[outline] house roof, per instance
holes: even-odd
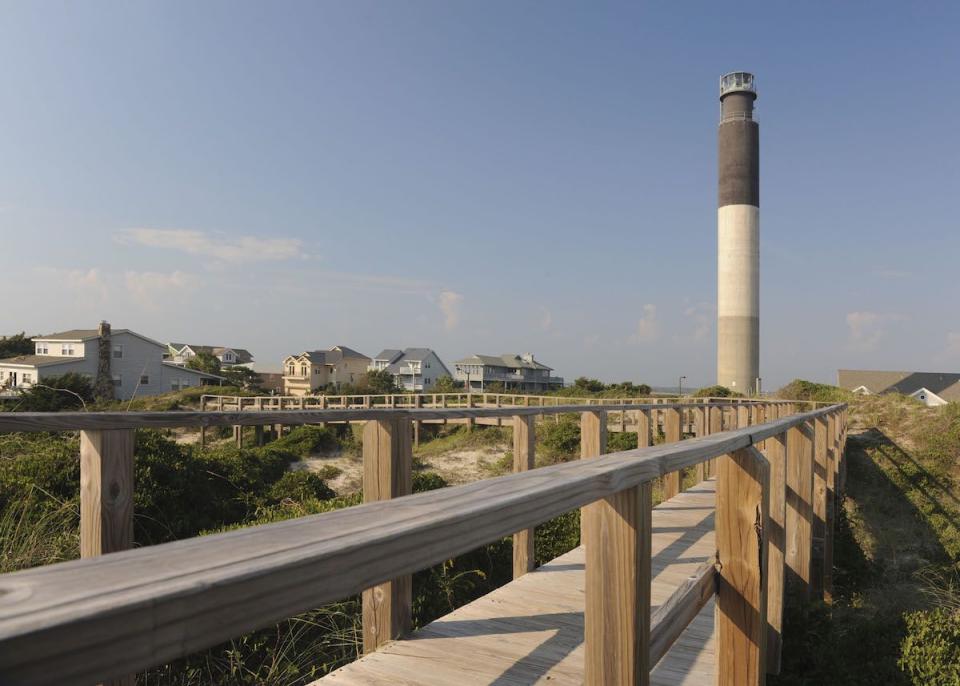
[[[403,351],[396,349],[385,349],[373,358],[373,359],[378,361],[383,360],[387,361],[388,363],[394,361],[403,354]]]
[[[178,353],[182,353],[184,348],[189,348],[196,354],[203,352],[218,356],[222,355],[227,350],[232,350],[236,355],[239,363],[245,364],[253,361],[253,356],[248,350],[226,346],[211,346],[188,344],[170,343],[169,347],[174,349]]]
[[[552,368],[534,360],[526,360],[520,355],[507,353],[499,356],[480,355],[476,355],[456,361],[456,364],[481,364],[487,366],[495,366],[506,367],[512,369],[532,369],[552,371]]]
[[[838,370],[838,385],[851,391],[862,386],[874,394],[891,392],[909,395],[920,389],[924,388],[946,400],[960,400],[960,373],[916,372],[870,370]]]
[[[434,355],[445,373],[449,374],[449,371],[433,350],[428,348],[407,348],[402,351],[389,349],[385,350],[375,359],[382,360],[387,360],[391,363],[384,370],[394,374],[404,373],[400,369],[403,363],[416,362],[421,362]]]
[[[99,332],[95,329],[75,329],[52,334],[32,337],[31,341],[82,341],[99,337]]]
[[[0,359],[0,365],[10,365],[36,367],[40,367],[82,362],[84,358],[41,355],[22,355],[10,358]]]
[[[297,355],[289,356],[296,358],[305,358],[313,364],[335,364],[346,358],[350,358],[366,360],[370,361],[370,358],[360,353],[345,346],[337,346],[327,351],[322,350],[306,351]]]

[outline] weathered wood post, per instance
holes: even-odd
[[[737,407],[737,428],[744,428],[750,425],[750,420],[751,416],[750,411],[750,406],[740,403]]]
[[[813,463],[813,515],[811,537],[812,546],[811,553],[811,591],[813,599],[822,599],[824,592],[824,580],[826,576],[825,563],[825,547],[827,520],[828,449],[827,424],[826,419],[822,417],[813,420],[814,438]]]
[[[681,441],[681,418],[679,410],[674,407],[663,409],[665,442],[669,443]],[[681,492],[682,488],[682,474],[680,470],[663,475],[663,501],[669,500]]]
[[[710,430],[706,407],[700,406],[692,410],[694,413],[695,433],[698,438],[709,435]],[[697,483],[704,481],[708,477],[709,471],[709,461],[705,461],[697,464],[695,470]]]
[[[134,450],[135,431],[131,429],[111,429],[107,430],[84,430],[80,432],[80,554],[83,559],[131,549],[133,545]],[[133,686],[135,682],[134,674],[102,682],[102,686]]]
[[[238,448],[243,448],[243,425],[235,425],[233,428],[234,435],[234,439],[235,443]]]
[[[716,537],[719,574],[716,620],[717,648],[717,685],[722,686],[758,686],[765,683],[767,630],[767,587],[765,581],[767,546],[769,475],[768,464],[760,452],[751,446],[719,458],[716,503]]]
[[[466,395],[466,407],[469,409],[475,407],[474,395],[471,392]],[[467,420],[467,428],[469,432],[475,426],[476,422],[475,418],[471,416]]]
[[[207,428],[205,425],[200,427],[200,434],[199,443],[201,448],[206,447],[207,441]],[[207,412],[207,400],[206,396],[201,396],[201,412]]]
[[[838,442],[836,430],[837,424],[837,413],[831,413],[827,418],[827,439],[828,445],[826,470],[827,474],[826,489],[826,518],[824,544],[824,556],[823,569],[824,573],[823,584],[824,600],[831,603],[833,599],[833,579],[834,543],[836,520],[836,455]]]
[[[786,544],[785,555],[787,581],[787,589],[790,595],[805,601],[810,598],[811,559],[813,468],[813,444],[809,428],[805,423],[787,430],[786,504],[785,527]]]
[[[520,472],[532,470],[535,464],[535,424],[533,415],[513,416],[513,472]],[[530,528],[513,534],[513,577],[517,578],[535,569],[535,528]]]
[[[363,502],[374,502],[403,496],[412,493],[412,462],[411,431],[407,419],[392,418],[383,420],[371,420],[366,422],[363,429]],[[411,622],[412,579],[409,574],[362,591],[362,626],[364,652],[369,654],[388,641],[398,638],[410,630]]]
[[[651,428],[651,421],[650,410],[640,410],[636,412],[637,422],[637,426],[638,448],[647,447],[652,445]]]
[[[787,434],[781,434],[764,441],[764,452],[769,464],[769,500],[767,581],[767,615],[768,629],[766,673],[779,675],[781,662],[785,568],[786,465],[787,453]]]
[[[652,488],[649,482],[588,505],[582,509],[582,529],[586,558],[585,611],[585,683],[589,686],[616,684],[648,685],[651,665],[649,660]],[[606,411],[583,412],[581,422],[581,458],[596,457],[605,452],[607,425]]]
[[[708,408],[709,422],[709,432],[711,435],[723,432],[723,408],[719,406],[711,406]],[[705,462],[705,475],[708,479],[716,474],[716,466],[717,458],[713,458]]]
[[[421,426],[422,422],[416,419],[413,423],[414,446],[419,447],[420,441]],[[421,408],[423,405],[423,396],[419,394],[415,394],[413,399],[415,408]]]

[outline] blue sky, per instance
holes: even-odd
[[[797,376],[830,381],[840,367],[960,370],[960,222],[955,208],[960,187],[960,48],[958,3],[351,2],[0,3],[0,231],[5,259],[0,275],[0,332],[41,332],[93,325],[102,318],[158,339],[248,347],[264,369],[276,369],[286,353],[345,344],[372,355],[384,347],[428,346],[450,362],[468,354],[531,351],[562,375],[671,384],[683,373],[691,385],[712,383],[715,371],[717,77],[742,68],[757,74],[761,133],[761,372],[768,389]]]

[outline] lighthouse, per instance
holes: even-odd
[[[748,396],[760,391],[759,357],[759,127],[753,116],[754,105],[757,95],[754,76],[746,72],[731,72],[720,78],[720,121],[718,130],[718,217],[717,383]]]

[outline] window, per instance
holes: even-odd
[[[28,385],[32,383],[32,374],[28,373],[24,373],[23,372],[22,379],[23,384]]]
[[[140,382],[139,380],[140,385],[149,385],[150,381],[149,376],[148,374],[142,374],[140,377]]]
[[[177,380],[172,380],[171,383],[171,390],[174,391],[179,391],[180,389],[179,381]]]
[[[295,373],[295,366],[293,365],[288,365],[287,368],[287,375],[292,377]]]
[[[36,355],[49,355],[49,348],[47,342],[38,342],[36,345]]]
[[[61,344],[61,355],[68,356],[72,356],[75,354],[74,345],[72,344]]]
[[[122,376],[118,374],[116,374],[112,376],[112,380],[115,387],[119,387],[118,388],[122,386]]]
[[[301,365],[301,376],[308,376],[308,369],[306,365]]]
[[[113,359],[123,359],[123,348],[122,344],[115,344],[112,346],[113,354]]]
[[[228,363],[230,363],[234,362],[234,357],[233,353],[229,352],[226,352],[224,356],[224,361]]]

